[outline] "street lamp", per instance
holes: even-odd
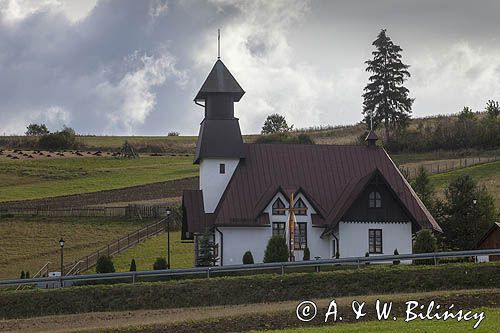
[[[167,258],[168,260],[167,265],[167,269],[169,269],[171,268],[170,261],[171,263],[170,256],[170,221],[171,209],[169,208],[168,207],[166,211],[167,219]]]
[[[60,286],[63,287],[63,282],[62,278],[64,274],[63,269],[64,269],[63,265],[64,261],[63,257],[64,253],[63,251],[65,242],[63,238],[61,237],[60,241],[59,239],[59,243],[61,250],[60,255],[61,253],[61,258],[60,263],[61,267],[60,272],[61,277],[60,282]]]

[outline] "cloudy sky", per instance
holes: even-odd
[[[458,112],[465,104],[476,110],[483,109],[487,99],[500,99],[500,1],[438,1],[395,1],[385,0],[363,1],[248,1],[76,0],[0,0],[0,135],[22,133],[29,122],[45,122],[53,131],[65,124],[83,134],[148,135],[164,135],[170,130],[192,135],[197,133],[204,112],[191,101],[217,58],[217,28],[221,29],[222,59],[247,93],[235,109],[244,133],[258,132],[266,116],[275,112],[283,114],[296,126],[351,124],[361,120],[362,91],[368,80],[363,63],[371,56],[372,43],[380,29],[387,28],[389,36],[403,48],[403,61],[410,65],[412,77],[406,84],[415,99],[414,116],[420,116]]]

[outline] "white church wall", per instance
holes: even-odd
[[[365,256],[365,253],[369,251],[369,229],[382,229],[382,254],[370,254],[370,256],[385,255],[393,255],[396,248],[400,254],[408,254],[412,253],[412,234],[410,222],[402,223],[371,223],[349,222],[339,222],[339,234],[340,258],[351,257]]]
[[[200,175],[199,182],[200,188],[203,192],[204,207],[206,213],[213,213],[215,210],[219,201],[231,178],[239,162],[239,159],[216,159],[208,158],[206,159],[202,159],[200,163],[199,174]],[[220,174],[220,165],[221,163],[225,164],[225,174]]]
[[[245,252],[251,250],[255,263],[262,263],[263,261],[265,249],[272,232],[271,227],[265,226],[267,227],[221,227],[217,228],[223,233],[223,265],[233,265],[242,264],[242,259]],[[216,230],[216,243],[221,244],[220,235]]]

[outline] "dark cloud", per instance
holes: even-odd
[[[216,58],[216,28],[222,28],[222,58],[248,93],[236,107],[244,132],[256,132],[269,112],[283,113],[298,127],[319,124],[351,123],[361,120],[361,94],[367,78],[362,63],[371,55],[371,43],[380,28],[387,27],[390,35],[404,50],[404,60],[412,65],[412,79],[407,83],[416,99],[415,115],[455,112],[462,103],[479,109],[487,99],[500,97],[498,30],[500,5],[497,1],[424,1],[412,2],[390,1],[230,1],[161,1],[110,0],[98,1],[93,8],[87,2],[63,1],[63,8],[50,1],[8,0],[0,4],[0,133],[21,133],[29,121],[44,121],[54,130],[66,123],[82,133],[109,134],[164,134],[173,129],[190,135],[197,132],[203,113],[191,101]]]

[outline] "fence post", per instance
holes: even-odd
[[[284,265],[281,265],[281,275],[284,275]]]
[[[210,278],[210,267],[208,267],[207,270],[207,278]]]

